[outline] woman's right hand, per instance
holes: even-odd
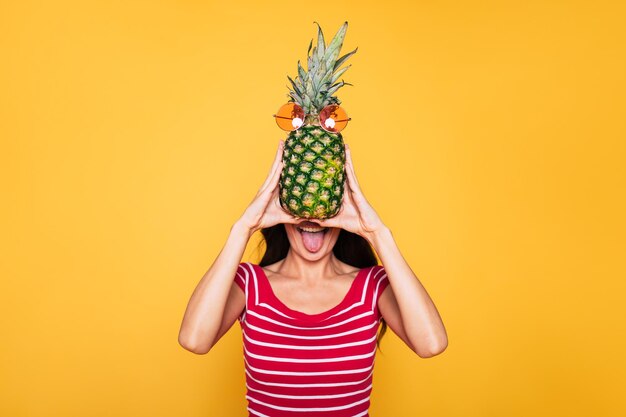
[[[278,184],[283,167],[282,157],[284,145],[284,141],[280,141],[273,164],[265,181],[250,204],[237,222],[242,227],[252,235],[255,231],[282,223],[296,223],[300,220],[286,212],[281,206],[279,200],[279,188]]]

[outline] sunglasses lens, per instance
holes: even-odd
[[[319,115],[320,125],[326,130],[332,132],[339,132],[345,128],[348,122],[348,118],[347,114],[344,109],[337,105],[330,105],[323,108]]]
[[[305,115],[303,109],[298,104],[290,102],[280,107],[280,108],[276,114],[275,117],[276,122],[281,129],[288,131],[292,131],[298,129],[304,122]]]

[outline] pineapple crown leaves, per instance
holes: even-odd
[[[341,104],[340,100],[334,95],[338,89],[346,85],[353,85],[338,79],[352,66],[348,65],[340,69],[339,67],[351,56],[358,51],[358,47],[339,58],[339,55],[347,29],[348,24],[346,20],[327,46],[319,23],[313,22],[318,26],[317,43],[314,47],[312,38],[307,51],[307,70],[304,69],[299,60],[297,67],[298,72],[295,80],[288,76],[291,85],[288,96],[290,100],[302,106],[306,114],[316,116],[321,109],[330,104]]]

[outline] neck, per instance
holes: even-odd
[[[297,277],[308,282],[315,282],[326,277],[335,276],[342,273],[339,260],[334,255],[332,251],[320,259],[315,261],[305,259],[290,249],[286,257],[280,266],[278,271],[281,275],[293,277]]]

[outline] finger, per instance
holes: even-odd
[[[261,193],[274,193],[278,194],[278,187],[277,187],[282,171],[284,164],[281,159],[276,167],[272,173],[270,178],[268,178],[268,182],[265,187],[265,188],[261,190]]]
[[[351,159],[349,159],[350,162],[346,163],[346,174],[348,178],[348,182],[351,191],[358,195],[363,195],[363,193],[356,178],[356,174],[354,172],[354,167],[352,166]],[[346,151],[346,156],[350,155],[350,150]]]
[[[284,141],[280,140],[279,143],[278,148],[276,152],[274,160],[270,169],[270,171],[266,179],[262,185],[259,190],[261,191],[265,189],[268,185],[277,169],[279,164],[282,160],[282,156],[284,147]]]
[[[349,178],[348,178],[346,182],[347,188],[348,189],[344,191],[343,198],[343,203],[353,204],[353,199],[352,194],[355,192],[351,182]]]
[[[358,191],[356,181],[352,172],[348,164],[347,163],[345,168],[346,178],[344,192],[344,197],[347,196],[345,195],[350,196]]]
[[[327,219],[308,219],[308,220],[317,224],[321,227],[337,227],[340,225],[335,216],[331,218]]]
[[[283,217],[281,214],[281,223],[296,224],[301,220],[293,216],[286,214],[283,210],[283,213],[285,213]]]
[[[279,143],[270,171],[267,178],[269,180],[273,175],[278,167],[278,166],[282,160],[283,151],[284,147],[284,141],[280,140]]]
[[[272,166],[269,173],[265,179],[265,183],[264,181],[263,184],[260,189],[264,189],[273,176],[277,166],[281,159],[282,159],[283,142],[282,140],[278,142],[278,148],[276,151],[276,155],[274,155],[274,162],[272,162]]]
[[[344,197],[348,202],[350,204],[356,208],[360,212],[364,208],[364,204],[366,204],[366,198],[358,187],[354,185],[355,181],[353,175],[348,175],[347,183],[349,190],[344,193]]]
[[[360,216],[364,211],[367,211],[369,204],[363,194],[354,190],[350,181],[349,178],[347,182],[348,190],[344,191],[342,207],[346,207],[346,209],[351,211]]]
[[[281,223],[297,224],[302,220],[288,213],[281,207],[280,206],[281,216]]]
[[[353,213],[358,213],[359,209],[355,201],[355,199],[352,193],[355,191],[351,190],[346,190],[343,194],[343,200],[341,203],[341,208],[349,211]]]
[[[358,183],[354,169],[354,166],[351,155],[351,151],[348,145],[346,143],[346,170],[348,175],[352,177],[355,187],[358,187]]]
[[[287,223],[294,224],[301,220],[297,218],[290,213],[285,210],[280,203],[278,188],[277,188],[272,196],[275,212],[277,213],[279,219],[279,223]]]
[[[349,147],[346,143],[346,173],[351,183],[352,190],[361,193],[360,186],[356,177],[352,160],[351,156],[351,152]]]

